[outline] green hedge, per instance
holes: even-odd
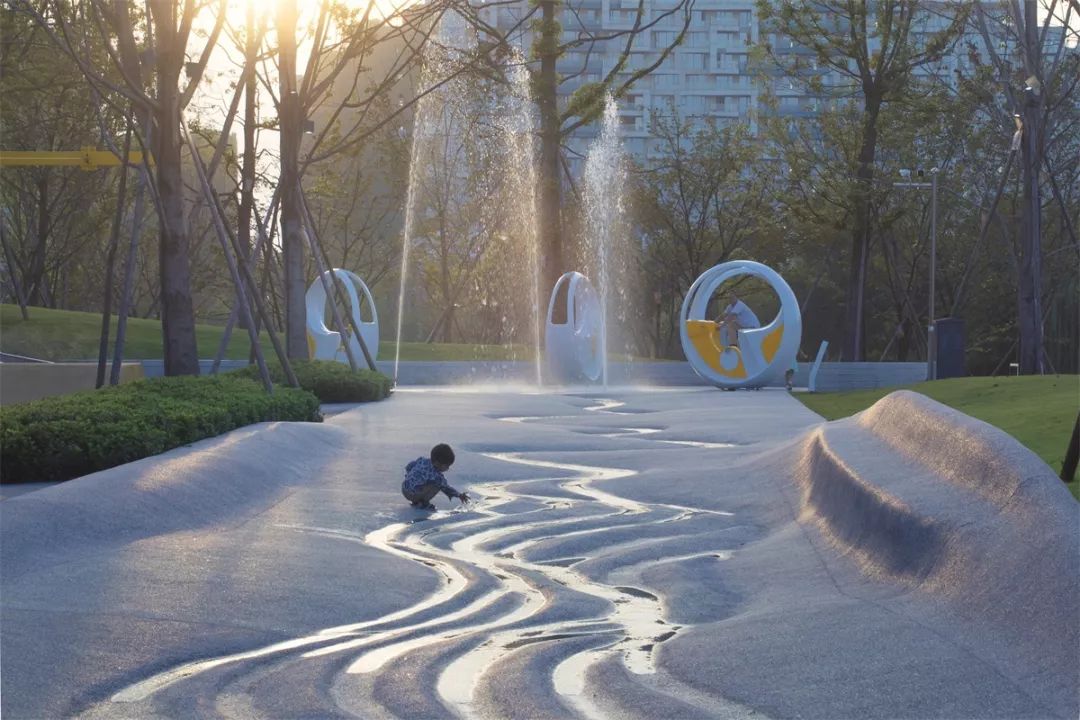
[[[277,386],[269,396],[258,382],[234,375],[217,376],[157,378],[0,408],[0,481],[6,483],[65,480],[159,453],[256,422],[285,420],[320,422],[319,400],[307,391]]]
[[[334,361],[311,360],[313,361],[293,361],[292,366],[302,389],[312,392],[322,403],[347,403],[377,401],[389,396],[392,385],[391,379],[381,373],[368,370],[360,370],[353,372],[346,364]],[[250,366],[228,374],[258,380],[260,377],[257,366]],[[278,363],[270,363],[269,367],[273,381],[278,384],[285,384],[284,373]]]

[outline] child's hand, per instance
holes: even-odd
[[[459,493],[458,498],[461,502],[463,504],[471,502],[471,500],[467,493],[461,492],[463,493]]]

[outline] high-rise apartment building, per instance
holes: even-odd
[[[750,119],[758,104],[759,90],[748,69],[750,48],[759,38],[753,0],[697,0],[693,8],[690,28],[683,42],[660,67],[634,84],[633,89],[620,103],[620,130],[627,152],[642,157],[649,152],[649,111],[666,111],[673,107],[683,116],[710,117],[721,123]],[[637,15],[638,0],[570,0],[562,9],[563,42],[570,42],[584,33],[602,36],[632,29]],[[558,66],[559,73],[570,78],[560,86],[560,94],[567,97],[580,86],[603,79],[613,69],[626,43],[626,36],[584,45],[563,55]],[[651,65],[678,37],[685,19],[681,11],[662,17],[677,4],[669,0],[646,1],[647,22],[656,23],[635,38],[623,78],[636,69]],[[527,53],[531,41],[527,24],[520,19],[533,8],[527,0],[490,8],[486,19],[504,33],[521,24],[522,29],[511,39]],[[579,129],[569,143],[571,154],[584,153],[597,128],[588,126]]]
[[[656,150],[649,133],[650,113],[676,111],[682,118],[719,123],[744,122],[756,131],[756,120],[766,111],[788,116],[813,117],[831,96],[842,97],[858,93],[850,78],[832,68],[819,67],[814,54],[783,37],[763,36],[753,0],[695,0],[686,37],[662,65],[633,85],[633,89],[620,101],[620,131],[627,151],[643,160]],[[564,43],[585,35],[602,36],[631,29],[637,16],[638,0],[568,0],[560,13]],[[645,0],[646,14],[643,24],[657,22],[635,38],[623,78],[636,69],[649,66],[676,40],[685,20],[681,11],[662,17],[678,3],[671,0]],[[626,45],[626,36],[584,45],[563,55],[557,68],[567,78],[558,91],[565,98],[582,85],[601,80],[612,70]],[[820,73],[826,90],[820,97],[809,93],[801,83],[777,73],[764,80],[751,61],[751,49],[760,42],[769,42],[776,52],[799,55],[805,73]],[[527,54],[531,43],[529,24],[521,19],[535,8],[528,0],[500,4],[485,9],[485,20],[497,27]],[[947,57],[918,69],[917,74],[933,75],[942,82],[955,82],[956,72],[970,69],[969,44],[980,53],[985,41],[979,33],[970,29]],[[956,2],[927,3],[912,24],[916,42],[949,26]],[[597,129],[593,125],[580,128],[568,142],[572,163],[585,152]],[[762,102],[765,94],[776,97],[775,112]]]

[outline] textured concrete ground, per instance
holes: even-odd
[[[572,717],[1076,717],[1078,713],[1078,506],[1044,464],[1004,435],[907,392],[854,419],[826,425],[783,391],[612,390],[562,394],[399,392],[390,401],[335,414],[322,425],[263,425],[0,503],[0,676],[3,717]],[[433,516],[406,506],[399,492],[402,465],[442,440],[459,452],[449,480],[479,498],[467,509],[441,498]]]

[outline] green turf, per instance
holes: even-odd
[[[97,359],[102,316],[90,313],[54,310],[34,307],[29,308],[30,321],[23,321],[17,305],[0,305],[0,351],[54,361]],[[162,343],[160,321],[130,318],[127,324],[124,359],[154,359],[162,357]],[[224,328],[197,324],[196,332],[200,357],[213,358]],[[242,331],[233,333],[226,357],[233,359],[247,358],[248,344],[246,333]],[[116,319],[114,315],[110,332],[110,353],[115,339]],[[269,340],[265,338],[263,344],[267,351],[272,351]]]
[[[30,321],[23,321],[17,305],[0,304],[0,351],[53,361],[97,359],[101,319],[99,314],[30,307]],[[412,361],[533,360],[534,354],[531,347],[524,345],[489,345],[457,343],[402,342],[400,360]],[[160,359],[162,355],[160,321],[132,318],[128,320],[124,359]],[[196,325],[199,358],[211,358],[215,356],[223,331],[223,327],[212,325]],[[238,329],[232,333],[226,355],[227,359],[246,359],[250,350],[246,332]],[[378,359],[394,360],[396,343],[384,341],[379,346]],[[261,341],[266,357],[273,357],[273,348],[268,336],[263,332]],[[110,332],[110,347],[115,338],[116,319],[114,315]],[[627,360],[627,355],[612,354],[611,359],[615,361]]]
[[[1080,406],[1080,375],[1059,375],[1052,376],[994,377],[961,378],[919,383],[907,387],[1008,432],[1043,459],[1056,473],[1060,473],[1066,449]],[[900,388],[883,388],[871,390],[831,393],[795,394],[807,407],[830,420],[848,416],[861,411],[889,393]],[[1077,497],[1080,484],[1075,477],[1069,488]]]

